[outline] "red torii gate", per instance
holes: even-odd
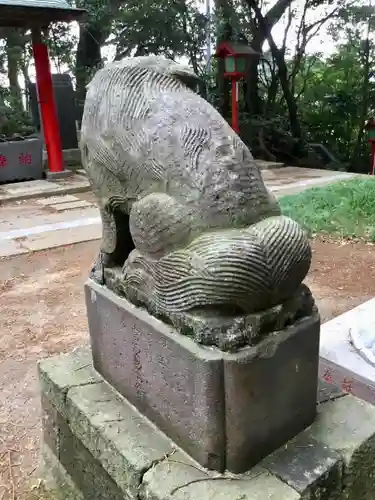
[[[64,168],[59,127],[54,96],[48,50],[43,40],[45,34],[51,22],[62,21],[68,22],[81,20],[86,13],[86,10],[73,8],[64,0],[0,0],[0,26],[31,29],[33,50],[36,72],[36,81],[44,136],[47,152],[49,169],[52,174],[62,172]]]

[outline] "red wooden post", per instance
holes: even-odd
[[[37,27],[32,30],[32,41],[36,72],[36,78],[41,115],[43,126],[43,130],[48,158],[48,164],[50,172],[62,172],[64,169],[60,133],[54,96],[50,66],[47,46],[43,43],[42,39],[41,32]]]
[[[238,99],[238,82],[236,79],[232,79],[232,127],[234,131],[238,134],[239,132],[239,120]]]

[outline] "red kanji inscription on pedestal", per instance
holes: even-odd
[[[333,382],[332,375],[332,371],[328,368],[324,370],[323,378],[327,383],[331,383]]]
[[[5,167],[8,165],[8,161],[6,157],[4,155],[0,154],[0,168]]]
[[[353,381],[352,379],[344,378],[344,379],[341,385],[341,389],[345,392],[350,394],[351,392],[352,394],[353,386]]]
[[[32,162],[32,156],[28,153],[21,153],[23,154],[19,155],[19,163],[22,165],[30,165]]]

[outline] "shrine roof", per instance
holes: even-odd
[[[72,8],[66,0],[0,0],[0,26],[23,27],[31,27],[37,25],[47,25],[51,22],[56,21],[66,21],[68,22],[81,19],[85,15],[86,11],[81,9]]]
[[[242,43],[229,41],[223,41],[217,46],[216,57],[224,57],[232,55],[239,55],[248,56],[261,55],[253,49],[249,44]]]

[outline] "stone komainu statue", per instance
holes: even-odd
[[[118,269],[116,290],[132,301],[165,318],[180,313],[208,310],[223,314],[245,315],[271,308],[286,301],[296,293],[310,266],[311,250],[305,234],[296,222],[281,215],[278,203],[264,185],[260,171],[249,150],[218,112],[194,91],[198,79],[191,69],[161,57],[127,58],[99,70],[88,87],[81,132],[82,161],[99,204],[103,227],[101,251],[93,266],[91,277],[102,284],[106,281],[106,270]]]

